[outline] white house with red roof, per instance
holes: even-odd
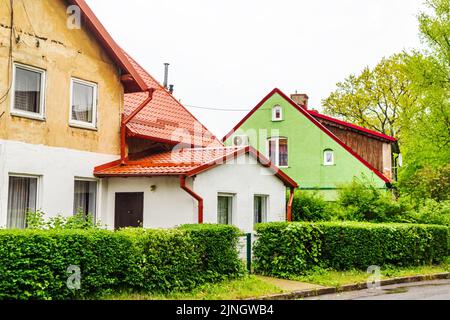
[[[32,7],[13,2],[13,10],[0,12],[0,42],[7,46],[0,51],[0,227],[15,228],[26,228],[26,212],[40,210],[50,218],[59,214],[68,216],[80,211],[91,214],[111,229],[131,226],[156,227],[169,227],[189,223],[224,223],[233,224],[246,231],[252,231],[254,223],[266,221],[281,221],[289,219],[292,199],[286,204],[286,188],[293,190],[298,185],[252,147],[226,147],[180,104],[178,100],[117,45],[83,0],[49,0],[33,2]],[[40,22],[45,15],[47,21],[30,29],[29,19]]]

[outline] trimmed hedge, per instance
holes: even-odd
[[[239,253],[236,249],[238,245],[239,237],[243,235],[241,231],[235,227],[223,225],[210,225],[206,224],[200,225],[183,225],[180,229],[188,233],[193,241],[197,252],[201,252],[201,260],[200,270],[204,279],[209,282],[216,282],[231,277],[239,276],[245,274],[245,268],[239,257]]]
[[[257,225],[256,230],[259,236],[254,248],[255,270],[259,273],[284,277],[291,275],[299,275],[316,267],[331,268],[338,270],[359,269],[365,270],[372,265],[384,266],[388,265],[403,266],[412,266],[442,262],[446,258],[448,250],[448,228],[443,226],[407,224],[378,224],[347,222],[324,222],[322,223],[270,223]]]
[[[40,231],[0,231],[0,299],[52,299],[83,298],[98,292],[104,292],[108,289],[116,289],[124,285],[128,270],[128,262],[133,260],[135,256],[133,252],[131,239],[108,231]],[[73,292],[67,288],[68,268],[73,265],[79,266],[81,270],[82,281],[81,290]]]
[[[11,299],[78,299],[93,298],[123,290],[134,292],[146,292],[150,293],[189,290],[207,282],[219,281],[229,277],[240,277],[245,270],[239,258],[236,244],[240,232],[232,226],[204,226],[199,228],[188,227],[172,230],[160,230],[128,229],[115,232],[103,230],[84,231],[78,230],[48,231],[24,230],[0,230],[0,300]],[[71,274],[67,272],[69,266],[79,266],[81,271],[81,289],[72,291],[67,288],[67,280]],[[216,250],[223,250],[224,254],[221,258]]]

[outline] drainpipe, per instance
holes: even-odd
[[[197,194],[191,189],[186,185],[186,176],[180,176],[180,187],[198,201],[198,224],[203,224],[203,205],[204,201],[202,197]]]
[[[290,196],[287,208],[287,220],[288,222],[292,222],[292,207],[295,194],[295,188],[290,188]]]
[[[127,117],[123,114],[122,113],[121,130],[121,163],[123,164],[125,163],[126,153],[126,126],[144,107],[150,103],[153,98],[153,94],[155,90],[156,89],[150,88],[149,88],[144,92],[148,92],[148,96],[142,103],[142,104],[138,107]]]

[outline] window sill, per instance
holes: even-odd
[[[69,122],[69,126],[73,128],[85,130],[96,131],[98,131],[98,128],[96,127],[79,123],[75,123],[71,122],[70,124]]]
[[[24,118],[38,121],[45,122],[46,120],[44,116],[38,114],[24,113],[16,111],[11,111],[11,116],[16,117]]]
[[[285,120],[282,119],[278,119],[280,120],[274,119],[272,119],[272,122],[281,122]]]

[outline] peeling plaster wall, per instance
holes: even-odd
[[[105,154],[120,155],[120,115],[123,109],[123,92],[118,68],[106,54],[97,41],[86,28],[71,30],[67,26],[66,2],[59,0],[14,0],[14,15],[16,35],[21,35],[19,43],[13,42],[13,61],[40,68],[46,70],[45,113],[45,121],[33,120],[10,115],[11,92],[6,101],[0,104],[0,139],[17,141]],[[97,131],[69,127],[70,103],[70,82],[72,76],[98,84],[98,92]],[[10,25],[10,11],[9,0],[0,0],[0,97],[8,90],[12,75],[8,65]]]

